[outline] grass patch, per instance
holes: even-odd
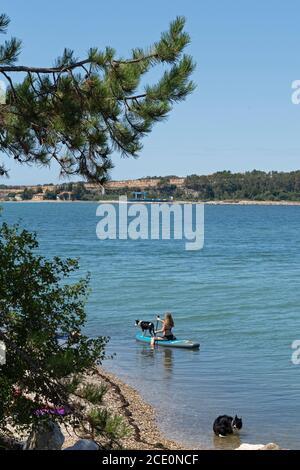
[[[78,375],[73,375],[72,377],[64,382],[63,383],[64,386],[70,394],[72,394],[76,392],[79,386],[82,381],[82,376]]]
[[[88,415],[88,420],[92,430],[92,435],[100,435],[105,434],[112,439],[120,439],[126,437],[130,434],[130,430],[124,421],[123,417],[119,415],[115,415],[111,413],[105,409],[92,409]]]
[[[80,394],[83,398],[89,401],[94,404],[101,404],[103,400],[104,396],[108,390],[108,387],[104,384],[97,385],[91,384],[87,384],[81,389]]]

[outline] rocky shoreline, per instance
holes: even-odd
[[[192,447],[180,442],[166,438],[159,428],[156,418],[156,411],[150,404],[146,403],[139,393],[132,387],[102,367],[98,367],[95,373],[82,376],[82,384],[105,386],[106,392],[101,403],[112,415],[120,417],[128,431],[125,436],[120,438],[115,444],[109,443],[105,437],[99,436],[93,441],[90,436],[86,435],[82,432],[77,432],[71,425],[53,423],[49,428],[36,430],[29,434],[16,434],[15,439],[7,440],[7,444],[10,449],[21,450],[43,449],[54,450],[99,450],[103,449],[148,450],[204,450],[206,448]],[[282,450],[279,446],[273,443],[265,444],[251,444],[243,443],[235,450]]]
[[[107,392],[104,397],[103,404],[111,412],[117,415],[121,415],[131,431],[128,437],[121,439],[120,443],[123,449],[134,450],[205,450],[205,448],[201,449],[189,446],[181,442],[168,439],[159,429],[156,419],[156,412],[155,408],[145,401],[137,391],[114,374],[102,367],[98,367],[96,375],[89,376],[85,379],[90,383],[98,384],[100,383],[107,385]],[[253,444],[243,443],[235,450],[282,450],[276,443],[260,444]],[[78,440],[78,436],[70,434],[64,430],[62,430],[65,436],[64,448],[74,445]]]
[[[120,440],[121,448],[133,450],[159,450],[163,449],[176,450],[189,449],[186,445],[166,438],[159,430],[156,421],[156,410],[149,404],[145,402],[136,390],[102,367],[98,367],[96,375],[87,376],[85,380],[89,383],[97,384],[101,383],[107,386],[107,391],[103,399],[103,404],[108,410],[114,414],[122,416],[129,430],[129,435]],[[78,441],[78,437],[69,429],[62,429],[65,439],[63,446],[65,448],[72,446]]]

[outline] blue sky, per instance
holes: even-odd
[[[219,170],[244,171],[253,169],[272,170],[291,170],[300,168],[300,107],[291,103],[291,82],[300,78],[300,57],[299,53],[300,33],[300,2],[296,0],[191,0],[180,1],[174,0],[143,2],[135,0],[119,1],[87,0],[83,2],[54,0],[50,2],[11,0],[2,0],[0,9],[11,17],[10,33],[23,40],[23,50],[19,63],[23,65],[50,65],[66,46],[74,49],[77,56],[83,57],[90,46],[104,47],[111,44],[121,55],[126,56],[132,47],[150,45],[177,15],[184,15],[188,21],[186,27],[193,40],[188,50],[198,64],[193,77],[198,89],[183,103],[176,105],[168,120],[158,125],[146,139],[139,159],[122,159],[117,155],[113,156],[115,167],[112,173],[113,179],[134,178],[150,175],[185,174],[207,174]],[[33,184],[59,181],[57,167],[46,169],[20,167],[10,161],[6,164],[11,170],[7,184]]]

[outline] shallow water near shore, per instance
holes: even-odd
[[[300,366],[293,365],[291,343],[300,338],[299,304],[300,298],[299,280],[300,268],[300,206],[205,206],[205,241],[204,250],[186,252],[182,241],[151,241],[111,240],[101,241],[96,238],[96,204],[90,203],[22,203],[4,203],[0,220],[19,222],[28,229],[37,231],[40,242],[40,251],[47,256],[80,257],[80,275],[90,271],[92,290],[87,307],[88,316],[87,333],[92,336],[100,334],[111,336],[108,353],[116,352],[116,358],[104,362],[104,366],[138,389],[145,398],[158,409],[159,425],[169,438],[177,439],[193,446],[211,448],[237,447],[243,442],[257,443],[276,442],[282,447],[299,449],[300,419],[299,405],[300,387]],[[155,320],[155,314],[170,311],[174,314],[176,326],[175,333],[178,338],[188,338],[201,342],[200,351],[174,350],[158,347],[153,350],[135,341],[134,319]],[[244,426],[240,436],[227,439],[213,438],[212,424],[217,415],[226,413],[242,415]]]

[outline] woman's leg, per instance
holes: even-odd
[[[150,345],[153,346],[154,346],[156,340],[157,341],[161,341],[165,339],[162,337],[152,337],[151,340]]]

